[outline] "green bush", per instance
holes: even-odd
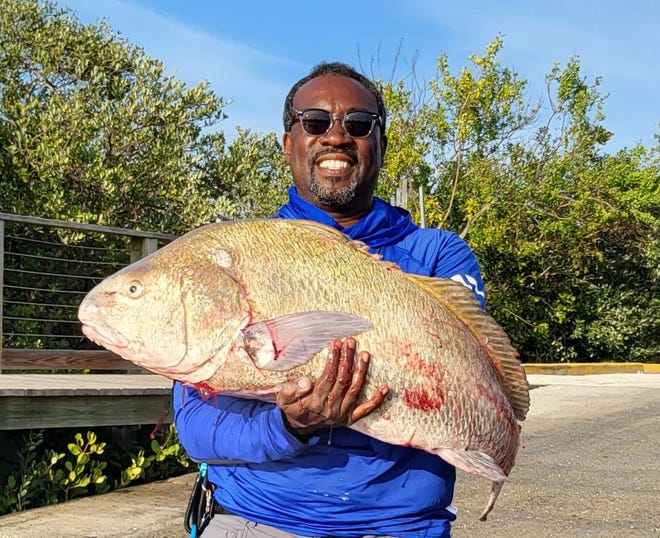
[[[153,481],[179,475],[188,470],[190,461],[178,441],[174,426],[170,425],[164,433],[159,435],[152,433],[125,446],[119,441],[114,447],[100,440],[95,432],[88,431],[86,435],[75,433],[73,442],[68,442],[64,450],[57,450],[63,441],[51,432],[47,435],[44,430],[28,430],[20,434],[18,450],[14,456],[15,464],[6,475],[0,488],[0,515],[63,502],[78,497],[103,493],[137,483]],[[149,443],[144,443],[147,438],[151,438]]]

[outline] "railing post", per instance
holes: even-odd
[[[4,231],[5,229],[4,220],[0,219],[0,374],[2,371],[2,358],[4,342],[3,329],[3,313],[4,291]]]
[[[130,259],[132,263],[154,252],[158,249],[158,241],[156,238],[134,237],[131,241],[131,248]]]

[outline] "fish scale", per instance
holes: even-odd
[[[384,442],[414,447],[433,453],[464,471],[475,473],[494,482],[483,519],[491,509],[504,479],[513,467],[519,443],[519,420],[524,420],[529,406],[529,388],[521,363],[505,332],[479,305],[469,289],[451,280],[410,275],[368,253],[367,247],[326,226],[308,221],[267,219],[212,223],[184,235],[165,247],[109,277],[89,293],[78,310],[86,335],[96,342],[147,369],[214,393],[228,392],[243,397],[271,398],[284,381],[322,373],[332,339],[356,335],[358,347],[372,354],[363,394],[370,395],[385,383],[390,390],[383,404],[350,427]]]

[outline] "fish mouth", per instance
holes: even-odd
[[[121,350],[128,346],[128,340],[121,335],[113,331],[105,331],[102,327],[88,323],[82,321],[82,332],[88,339],[101,346],[107,349],[113,350],[117,349]]]

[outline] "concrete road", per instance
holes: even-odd
[[[491,486],[483,480],[459,471],[454,504],[460,509],[453,533],[454,538],[632,537],[660,537],[660,374],[602,374],[581,376],[551,375],[530,375],[532,404],[528,418],[523,424],[523,443],[516,464],[487,522],[477,521]],[[148,538],[183,537],[182,516],[194,476],[187,476],[1,517],[0,538],[62,537],[143,537]]]
[[[660,537],[660,374],[605,374],[588,376],[562,376],[530,375],[530,383],[544,386],[532,389],[530,414],[523,424],[522,443],[515,466],[487,522],[478,521],[490,487],[487,481],[459,472],[454,504],[460,509],[453,533],[454,538],[555,537]]]

